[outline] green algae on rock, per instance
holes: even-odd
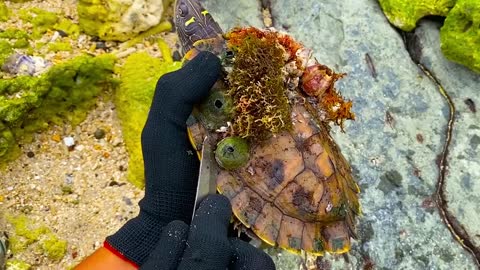
[[[0,2],[0,22],[3,22],[8,20],[9,18],[9,14],[10,12],[8,8],[4,2]]]
[[[6,263],[6,270],[27,270],[31,269],[32,266],[24,261],[18,260],[12,259],[14,260],[8,260]]]
[[[88,111],[95,103],[95,98],[105,90],[114,86],[116,82],[113,78],[113,70],[116,59],[113,55],[105,55],[94,57],[84,55],[53,67],[39,77],[21,76],[11,79],[0,80],[0,136],[0,155],[3,161],[9,161],[15,159],[18,153],[15,141],[28,140],[33,132],[46,128],[51,124],[63,124],[66,119],[75,126],[84,120]]]
[[[480,2],[477,0],[458,0],[456,4],[447,17],[440,33],[441,45],[442,51],[447,59],[464,65],[476,72],[480,74]]]
[[[147,30],[159,23],[167,3],[171,1],[157,1],[149,0],[137,1],[129,0],[125,1],[113,0],[98,1],[84,0],[80,0],[77,5],[77,9],[79,17],[79,23],[82,30],[89,35],[97,36],[104,40],[112,40],[125,41],[135,36],[139,33]]]
[[[418,20],[425,16],[432,15],[446,16],[451,8],[454,6],[456,0],[379,0],[379,1],[384,13],[390,22],[397,27],[405,31],[410,31],[414,29]]]
[[[49,228],[44,225],[39,225],[31,220],[24,214],[16,216],[7,215],[6,219],[14,228],[14,234],[10,236],[10,249],[13,254],[15,254],[26,251],[30,246],[38,242],[41,252],[53,261],[57,261],[63,258],[67,249],[67,241],[59,239]]]
[[[66,42],[52,42],[54,43],[49,43],[48,46],[49,51],[55,52],[64,51],[72,51],[72,47],[70,43]]]
[[[131,55],[126,59],[125,63],[120,72],[121,83],[115,94],[115,103],[119,119],[121,120],[122,131],[127,150],[129,154],[129,163],[128,180],[139,188],[144,186],[144,169],[141,145],[141,133],[147,118],[154,92],[156,83],[159,77],[166,73],[179,69],[181,66],[181,62],[175,62],[165,61],[155,58],[144,52],[139,52]]]

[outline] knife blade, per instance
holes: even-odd
[[[208,136],[204,140],[202,145],[201,158],[197,188],[195,202],[194,211],[193,209],[192,220],[195,215],[196,210],[201,202],[207,195],[216,193],[216,163],[212,149],[212,144]]]

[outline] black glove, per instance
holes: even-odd
[[[233,269],[238,270],[242,269],[257,270],[274,270],[275,266],[271,258],[266,254],[245,242],[235,238],[227,238],[228,227],[232,213],[230,203],[226,197],[219,195],[210,195],[204,199],[200,205],[190,227],[181,221],[174,221],[168,224],[163,230],[157,246],[147,261],[140,269],[145,270],[171,270],[175,269],[186,270],[218,270]]]
[[[219,58],[207,51],[198,55],[180,70],[163,75],[158,81],[148,118],[142,134],[142,147],[145,166],[145,196],[139,203],[140,211],[138,216],[130,220],[118,231],[106,239],[104,246],[108,249],[139,266],[143,264],[157,245],[163,227],[175,220],[181,220],[189,225],[194,205],[199,166],[199,162],[194,150],[189,142],[185,122],[192,110],[194,104],[199,102],[206,97],[209,91],[219,76],[221,68]]]

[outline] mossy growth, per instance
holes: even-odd
[[[6,215],[6,220],[14,227],[14,234],[10,236],[10,249],[13,254],[16,254],[27,250],[33,243],[38,243],[38,249],[52,261],[57,261],[63,258],[66,253],[67,247],[67,241],[59,239],[49,228],[43,225],[39,225],[35,222],[24,215],[20,215],[16,216]]]
[[[14,52],[13,47],[10,43],[9,41],[0,39],[0,67],[1,67],[9,56]]]
[[[254,136],[257,138],[266,138],[271,134],[290,129],[292,125],[290,117],[291,111],[286,93],[286,89],[283,80],[283,76],[282,69],[285,63],[284,56],[284,50],[279,46],[275,35],[272,33],[260,37],[254,34],[247,34],[243,36],[236,35],[241,39],[229,39],[228,44],[235,54],[235,58],[232,71],[228,74],[228,80],[229,84],[227,93],[233,100],[234,113],[233,126],[234,134],[243,138],[249,138]]]
[[[119,71],[121,82],[120,86],[116,91],[114,99],[119,119],[121,120],[122,132],[129,156],[129,167],[127,179],[137,187],[144,187],[144,169],[141,145],[141,133],[146,121],[155,89],[156,84],[159,77],[166,73],[179,69],[181,66],[181,62],[171,62],[153,57],[144,52],[139,52],[131,55],[127,58],[123,66]]]
[[[6,265],[6,270],[30,270],[32,266],[29,264],[25,262],[20,260],[13,259],[11,260],[7,260]]]
[[[33,8],[29,9],[20,11],[20,17],[22,20],[30,22],[34,26],[33,30],[32,35],[35,39],[39,38],[46,32],[50,29],[53,29],[53,27],[59,20],[59,15],[53,12],[46,11],[38,8]]]
[[[417,21],[423,17],[430,15],[446,16],[451,8],[455,5],[456,0],[379,0],[380,5],[389,21],[397,27],[405,31],[412,31],[416,26]]]
[[[64,51],[72,51],[72,47],[70,43],[66,42],[52,42],[54,43],[49,43],[48,46],[49,51],[55,52]]]
[[[7,58],[14,52],[13,48],[27,48],[31,45],[29,42],[30,38],[27,32],[19,29],[12,28],[8,28],[0,32],[0,68]]]
[[[480,2],[477,0],[458,0],[456,4],[447,17],[443,26],[440,31],[441,49],[447,59],[464,65],[476,72],[480,74]]]
[[[4,2],[2,0],[0,3],[0,22],[3,22],[8,20],[9,18],[10,12],[8,8]]]
[[[24,21],[30,22],[35,26],[32,32],[32,36],[36,39],[40,38],[43,34],[49,30],[60,30],[74,38],[78,37],[80,33],[80,29],[79,25],[68,19],[59,14],[53,12],[47,11],[37,8],[28,9],[22,10],[19,13],[20,18]]]
[[[63,125],[66,120],[75,126],[85,119],[87,112],[95,103],[95,98],[107,89],[115,87],[116,81],[113,77],[113,70],[116,58],[108,54],[96,57],[86,55],[78,57],[59,65],[53,66],[50,70],[38,77],[22,76],[11,79],[0,80],[0,155],[2,162],[16,158],[18,152],[14,148],[18,148],[14,142],[23,141],[28,141],[34,132],[46,128],[51,124]]]

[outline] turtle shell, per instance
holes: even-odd
[[[311,53],[287,35],[254,28],[236,29],[223,36],[219,27],[196,0],[177,0],[175,19],[182,47],[186,49],[185,60],[192,59],[199,51],[206,50],[214,52],[222,58],[225,69],[231,71],[231,61],[225,61],[225,50],[245,39],[274,37],[275,43],[271,46],[281,46],[284,53],[285,66],[281,68],[285,76],[284,83],[288,98],[289,113],[288,118],[289,128],[271,134],[266,138],[251,137],[248,141],[247,158],[245,162],[232,168],[221,163],[213,164],[218,192],[229,198],[235,217],[267,244],[296,252],[303,250],[310,254],[321,255],[325,252],[334,253],[343,253],[350,250],[350,239],[355,236],[355,217],[361,213],[358,198],[359,188],[353,179],[350,166],[330,135],[329,122],[341,123],[344,119],[353,118],[349,111],[351,104],[342,100],[333,87],[334,82],[342,76],[310,59]],[[226,138],[237,136],[230,126],[232,121],[228,88],[226,76],[214,86],[209,97],[195,108],[187,124],[191,141],[199,154],[206,135],[214,150]],[[227,154],[235,153],[231,146]],[[187,26],[198,31],[186,30]]]
[[[229,198],[234,214],[243,225],[250,229],[267,244],[295,252],[302,250],[315,255],[321,255],[326,251],[330,253],[344,253],[350,250],[350,238],[355,236],[355,218],[360,212],[358,197],[359,188],[352,177],[350,166],[329,134],[329,127],[324,123],[319,123],[304,105],[297,104],[293,106],[291,114],[293,126],[292,130],[279,133],[265,141],[250,144],[249,159],[246,164],[233,170],[219,169],[216,178],[218,192]],[[199,141],[208,130],[198,121],[189,125],[189,130],[196,142],[196,146],[201,145]]]

